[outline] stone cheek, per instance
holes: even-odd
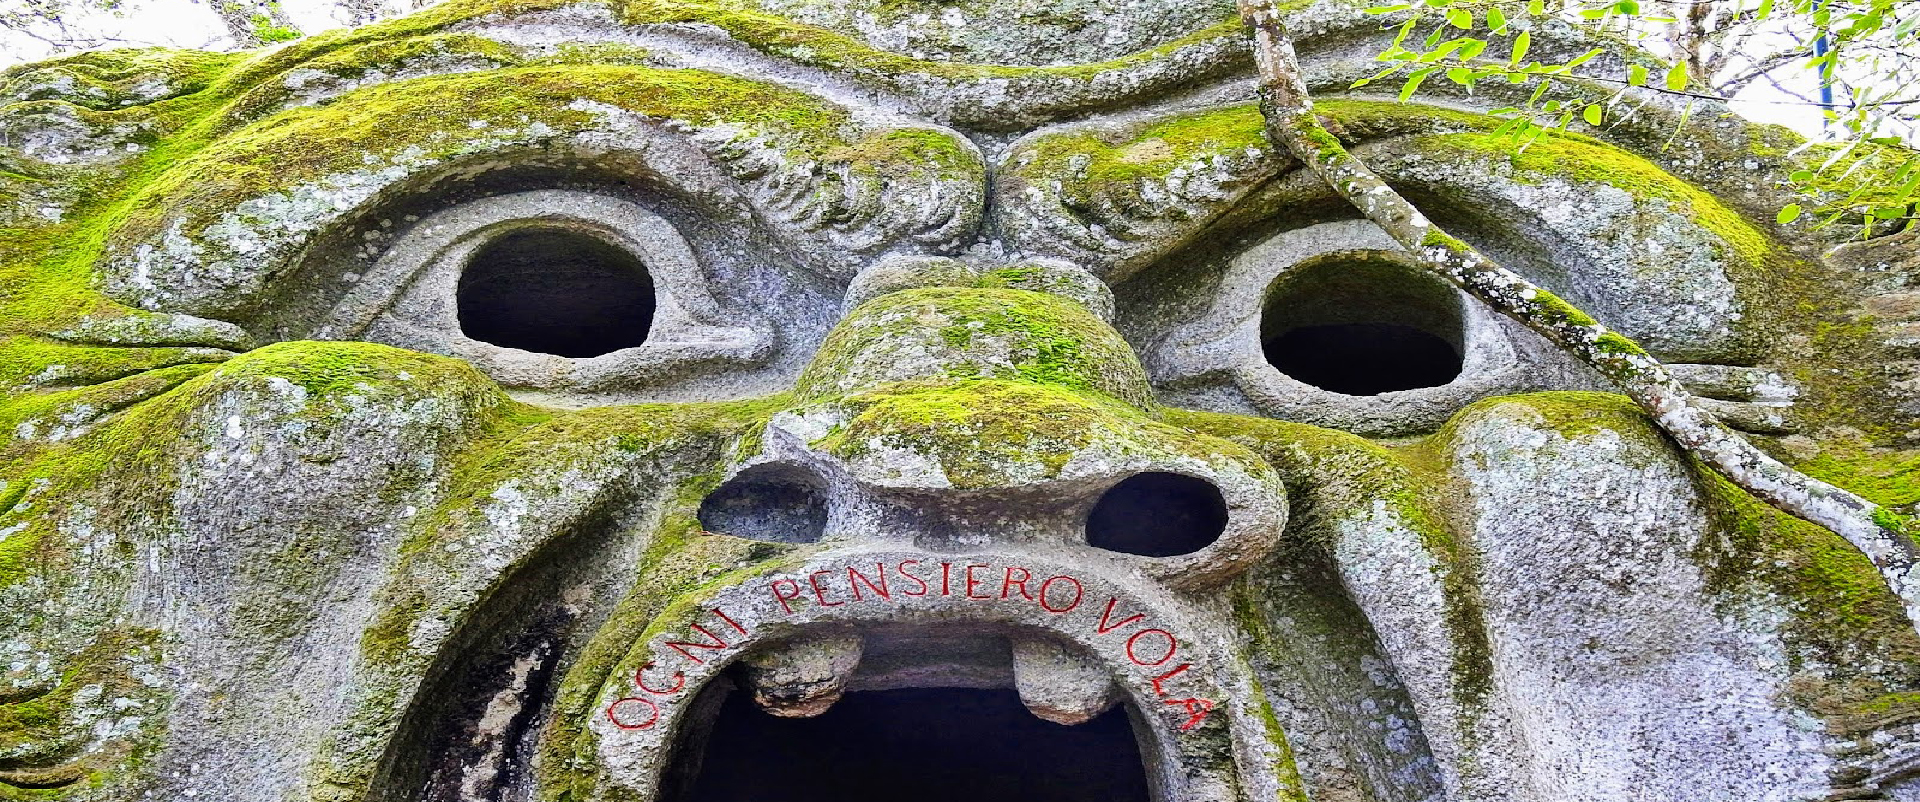
[[[1245,682],[1228,678],[1237,663],[1209,631],[1192,623],[1195,612],[1162,592],[1080,566],[1010,553],[941,554],[912,551],[834,551],[794,568],[744,577],[664,625],[666,632],[638,643],[604,685],[592,730],[598,735],[598,754],[610,781],[645,794],[654,788],[700,690],[725,667],[746,655],[785,648],[813,632],[855,633],[874,625],[987,625],[1010,633],[1031,632],[1065,644],[1108,674],[1154,733],[1148,740],[1168,747],[1161,766],[1178,799],[1210,799],[1191,790],[1232,784],[1232,766],[1206,757],[1227,735],[1227,720],[1242,703],[1228,699],[1226,688]],[[1045,684],[1049,678],[1028,676],[1022,683]]]
[[[1487,761],[1509,767],[1508,779],[1553,794],[1574,787],[1602,798],[1701,796],[1761,800],[1809,798],[1824,793],[1831,762],[1818,747],[1823,737],[1813,722],[1778,708],[1771,699],[1788,680],[1788,666],[1771,629],[1769,602],[1753,600],[1741,620],[1728,620],[1711,604],[1698,556],[1712,532],[1687,466],[1674,459],[1654,432],[1626,420],[1588,430],[1559,430],[1528,404],[1495,402],[1462,417],[1450,451],[1457,473],[1469,489],[1474,546],[1481,557],[1479,579],[1495,667],[1493,680],[1525,752]]]

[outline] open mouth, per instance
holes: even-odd
[[[761,666],[783,661],[754,653],[703,689],[675,746],[659,798],[665,802],[818,802],[886,798],[907,790],[931,802],[1042,799],[1057,802],[1145,802],[1152,797],[1131,708],[1108,686],[1088,692],[1085,672],[1059,678],[1038,662],[1066,644],[987,630],[955,632],[950,628],[883,627],[861,633],[862,655],[827,699],[816,684],[790,671],[785,675],[798,686],[779,687]],[[1073,710],[1060,709],[1062,694],[1078,695]]]
[[[826,554],[788,572],[750,577],[686,607],[632,650],[603,692],[595,722],[598,759],[625,795],[668,802],[841,799],[903,793],[942,799],[1205,800],[1239,798],[1236,754],[1247,741],[1225,689],[1241,686],[1227,638],[1178,600],[1146,584],[1036,556],[850,551]]]

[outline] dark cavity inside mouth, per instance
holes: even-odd
[[[927,802],[1148,802],[1148,779],[1124,703],[1089,721],[1072,727],[1042,721],[1027,710],[1012,689],[920,688],[851,692],[826,712],[814,718],[777,718],[759,709],[745,692],[708,688],[726,694],[703,744],[680,749],[672,775],[681,779],[681,789],[668,789],[665,802],[833,802],[911,797]]]

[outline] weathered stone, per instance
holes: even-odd
[[[1867,559],[1831,533],[1785,517],[1700,467],[1578,362],[1433,277],[1265,140],[1243,33],[1228,4],[1127,0],[450,2],[405,19],[244,55],[122,50],[66,56],[0,78],[0,799],[62,800],[684,802],[710,794],[963,797],[1010,777],[1012,799],[1065,775],[1060,798],[1343,802],[1920,799],[1920,638]],[[1445,106],[1342,93],[1394,34],[1356,4],[1323,1],[1287,9],[1325,123],[1436,221],[1532,281],[1647,344],[1712,412],[1795,466],[1906,512],[1920,504],[1920,272],[1909,231],[1820,252],[1833,234],[1773,225],[1794,144],[1705,105],[1687,115],[1650,97],[1605,129],[1546,135],[1519,153],[1491,133],[1521,87],[1443,88]],[[780,755],[845,743],[858,725],[893,747],[958,732],[991,767],[933,787],[850,791],[903,757],[882,750],[795,767]],[[1617,46],[1557,27],[1534,30],[1536,49],[1624,64]],[[733,764],[755,732],[779,744]],[[1070,761],[1048,749],[1108,737]],[[754,786],[794,770],[810,786]]]
[[[793,639],[743,659],[747,687],[760,707],[773,715],[787,717],[808,717],[820,715],[839,700],[852,673],[860,662],[862,643],[860,637],[848,635],[822,635]]]

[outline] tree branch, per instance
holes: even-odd
[[[1237,0],[1241,16],[1252,32],[1266,134],[1278,148],[1293,155],[1405,248],[1424,267],[1543,336],[1613,382],[1685,450],[1739,486],[1784,512],[1834,531],[1869,558],[1904,605],[1911,625],[1920,628],[1920,547],[1907,535],[1905,519],[1851,492],[1807,476],[1770,457],[1706,412],[1660,362],[1627,338],[1500,265],[1437,226],[1347,150],[1317,119],[1290,37],[1272,0]]]

